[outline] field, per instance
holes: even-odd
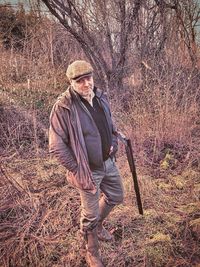
[[[116,12],[116,21],[112,19],[107,23],[114,34],[118,34],[116,40],[121,40],[124,47],[117,47],[118,42],[109,42],[109,28],[102,27],[106,18],[103,6],[96,5],[94,10],[99,16],[90,17],[94,14],[84,11],[86,25],[77,24],[85,30],[85,40],[89,32],[89,40],[98,45],[98,55],[95,49],[90,50],[91,54],[84,53],[84,47],[90,47],[90,42],[83,46],[56,21],[41,12],[39,2],[28,11],[24,9],[22,4],[14,9],[8,5],[0,5],[0,164],[0,267],[86,267],[84,243],[79,233],[80,199],[77,191],[66,181],[66,170],[55,161],[48,153],[48,132],[50,111],[57,97],[67,89],[68,83],[65,72],[70,61],[78,58],[86,59],[86,55],[97,55],[98,68],[94,76],[96,85],[105,90],[104,84],[97,74],[102,74],[102,66],[107,66],[107,83],[114,86],[107,89],[114,120],[118,129],[131,139],[144,212],[143,216],[139,215],[136,200],[132,177],[127,161],[123,145],[119,143],[117,162],[123,181],[125,192],[124,203],[115,208],[105,222],[105,227],[111,231],[114,237],[112,242],[101,242],[100,247],[103,261],[106,267],[200,267],[200,76],[199,44],[194,30],[199,17],[198,5],[196,1],[182,1],[165,1],[155,1],[155,6],[151,6],[152,1],[145,1],[145,6],[139,7],[143,1],[137,1],[136,9],[127,19],[127,25],[120,16],[125,14],[126,7],[122,8],[120,3],[125,1],[101,1],[115,7],[111,11]],[[123,32],[120,27],[127,27],[134,18],[134,24]],[[80,16],[74,16],[78,19],[85,20]],[[117,63],[119,55],[122,59]],[[74,12],[78,9],[68,9]],[[122,35],[129,32],[129,36]]]
[[[1,267],[50,266],[67,266],[71,267],[85,266],[83,242],[79,234],[80,199],[77,191],[67,183],[64,168],[48,155],[47,142],[47,130],[43,122],[38,120],[42,114],[47,114],[41,110],[37,110],[25,112],[25,107],[18,109],[13,103],[9,104],[8,99],[1,104],[1,133],[6,135],[2,140],[2,147],[6,145],[6,149],[2,149],[1,163],[0,200],[1,227],[0,234]],[[144,212],[143,216],[139,215],[136,202],[132,178],[122,144],[120,144],[117,161],[123,180],[125,191],[125,200],[123,204],[115,208],[104,224],[113,233],[114,239],[111,243],[101,243],[102,258],[106,266],[155,266],[159,267],[166,266],[200,266],[200,249],[199,245],[200,227],[200,207],[199,203],[200,189],[200,174],[197,160],[181,162],[179,158],[175,158],[174,150],[168,151],[154,168],[143,166],[139,158],[135,157]],[[4,100],[9,91],[4,91]],[[8,135],[13,138],[8,140]],[[22,100],[21,96],[17,103]]]

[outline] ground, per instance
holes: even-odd
[[[1,239],[0,243],[1,255],[1,266],[61,267],[65,266],[74,267],[86,266],[82,239],[79,233],[80,199],[77,191],[68,184],[65,177],[65,170],[46,154],[41,157],[21,159],[14,158],[1,163],[1,209]],[[113,233],[114,241],[107,243],[101,241],[100,245],[103,262],[107,266],[153,267],[172,266],[197,267],[200,263],[200,249],[199,245],[200,229],[200,204],[199,200],[200,192],[200,176],[198,170],[186,169],[179,175],[159,178],[140,173],[138,168],[138,176],[144,211],[144,215],[139,215],[137,208],[131,173],[123,154],[117,161],[124,182],[125,194],[125,200],[123,204],[115,208],[106,221],[104,226]]]

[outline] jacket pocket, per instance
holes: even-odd
[[[86,177],[82,177],[82,179],[80,179],[80,174],[79,176],[78,171],[76,172],[67,171],[66,176],[67,181],[73,186],[76,188],[83,190],[87,190],[93,192],[91,193],[96,193],[96,188],[94,184],[91,180],[87,179],[83,179]]]

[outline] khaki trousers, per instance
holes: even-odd
[[[79,191],[81,199],[81,210],[80,229],[83,234],[89,230],[93,229],[97,226],[99,218],[99,200],[102,192],[104,200],[107,204],[112,206],[117,205],[123,202],[124,191],[123,189],[122,180],[119,173],[118,169],[114,161],[110,158],[104,162],[101,170],[96,170],[92,171],[93,177],[97,187],[97,191],[96,194],[92,194],[91,192],[80,190]]]

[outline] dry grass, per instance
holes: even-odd
[[[43,165],[39,166],[39,162],[37,161],[17,162],[12,165],[13,175],[7,173],[4,167],[1,167],[1,205],[0,209],[1,217],[1,243],[0,247],[1,253],[1,261],[4,266],[51,266],[52,263],[57,261],[60,257],[64,255],[70,246],[69,238],[77,230],[77,215],[79,208],[77,200],[77,194],[69,185],[66,188],[64,179],[59,172],[54,173],[55,164],[50,162],[45,161]]]
[[[154,170],[154,174],[158,175],[163,169],[165,174],[170,171],[180,173],[186,166],[199,165],[199,160],[200,146],[199,142],[200,132],[199,119],[200,73],[199,69],[187,69],[181,66],[169,64],[163,61],[161,65],[156,62],[151,63],[155,65],[149,70],[144,73],[142,84],[131,88],[122,95],[114,95],[112,101],[112,107],[114,112],[114,116],[119,129],[123,131],[132,141],[135,154],[139,164],[150,170]]]
[[[125,156],[120,144],[120,152],[117,160],[123,179],[126,194],[124,204],[116,208],[106,222],[107,228],[112,231],[114,238],[113,243],[101,243],[101,248],[103,260],[108,267],[165,267],[196,267],[200,265],[199,230],[200,207],[199,132],[199,70],[174,65],[160,64],[154,63],[149,70],[145,70],[141,73],[143,78],[137,86],[130,85],[123,95],[113,94],[112,99],[112,109],[118,128],[131,138],[133,145],[138,173],[144,211],[144,216],[138,215],[132,180]],[[58,94],[66,89],[66,81],[64,77],[64,62],[58,67],[53,66],[47,55],[36,49],[35,53],[39,53],[38,60],[28,58],[25,54],[15,53],[11,50],[5,51],[1,46],[0,57],[2,63],[0,67],[0,155],[0,267],[82,267],[86,266],[82,241],[78,233],[79,228],[80,200],[77,191],[67,184],[65,177],[65,170],[50,158],[47,151],[47,135],[49,112]],[[70,50],[70,54],[79,57]]]
[[[28,111],[22,107],[13,103],[9,103],[7,98],[2,96],[0,100],[0,108],[1,112],[0,123],[0,131],[1,135],[0,146],[1,155],[10,157],[15,156],[25,155],[29,157],[35,153],[40,154],[45,152],[41,150],[46,147],[47,143],[47,129],[43,123],[39,120],[38,116],[37,111],[33,110]]]
[[[1,235],[0,249],[1,253],[1,267],[13,266],[18,267],[33,266],[66,266],[75,267],[86,266],[82,249],[82,241],[78,233],[80,210],[80,201],[77,192],[65,180],[65,170],[55,162],[48,159],[13,160],[1,166],[0,203],[0,209],[1,219],[0,223]],[[113,243],[101,243],[102,256],[106,266],[150,266],[194,266],[200,262],[199,253],[199,223],[200,209],[199,194],[191,189],[200,184],[199,173],[195,171],[183,173],[181,177],[184,182],[183,188],[177,187],[174,181],[177,177],[172,177],[167,181],[163,179],[156,180],[150,177],[140,175],[140,184],[145,216],[138,215],[132,183],[132,179],[127,166],[122,155],[118,162],[124,181],[126,195],[124,204],[116,208],[106,222],[107,228],[113,232],[114,238]]]

